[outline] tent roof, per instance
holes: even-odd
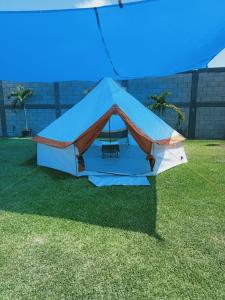
[[[153,141],[158,142],[162,142],[179,137],[179,141],[182,138],[178,132],[173,129],[161,119],[143,105],[136,99],[122,88],[114,81],[110,78],[104,78],[86,97],[77,104],[39,133],[38,136],[47,139],[67,143],[72,143],[104,115],[113,105],[117,105],[129,118],[137,127]]]
[[[47,0],[36,1],[22,0],[4,1],[0,2],[0,27],[5,29],[1,31],[0,64],[0,79],[5,80],[46,82],[72,80],[98,80],[104,77],[111,77],[115,79],[127,79],[151,76],[163,76],[198,68],[206,67],[213,57],[225,47],[225,20],[224,16],[225,6],[225,0],[171,0],[139,1],[132,3],[122,0],[124,4],[122,8],[112,0],[97,1]],[[66,10],[68,8],[77,8],[78,2],[90,8]],[[32,9],[33,6],[34,11],[28,12],[17,11]],[[97,4],[106,6],[96,8]],[[5,12],[10,8],[15,11]],[[41,8],[48,10],[40,12]]]

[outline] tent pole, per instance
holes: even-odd
[[[109,120],[109,139],[111,145],[111,129],[110,118]]]
[[[110,117],[109,119],[109,136],[110,146],[111,144],[111,130]],[[110,149],[110,159],[111,157],[111,147]]]

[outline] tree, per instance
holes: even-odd
[[[177,116],[177,127],[179,128],[182,122],[184,121],[185,117],[184,113],[183,112],[180,108],[175,105],[168,102],[167,103],[167,99],[166,99],[171,93],[167,91],[165,91],[158,95],[153,95],[148,97],[148,98],[153,100],[156,102],[147,106],[150,110],[157,112],[162,117],[166,109],[167,110],[171,110],[175,112]]]
[[[23,108],[25,121],[25,131],[29,132],[28,124],[27,111],[26,107],[26,103],[27,99],[33,95],[33,91],[30,89],[25,89],[22,85],[18,85],[14,91],[8,96],[9,100],[10,98],[14,98],[13,99],[11,104],[13,109],[16,110],[16,108],[18,105]]]

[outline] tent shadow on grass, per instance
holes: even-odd
[[[156,177],[150,177],[151,186],[127,187],[119,186],[98,188],[89,183],[86,178],[76,178],[71,175],[46,168],[41,167],[37,167],[36,176],[30,178],[23,190],[18,189],[17,196],[12,198],[8,201],[0,202],[0,210],[12,211],[23,214],[33,214],[67,219],[89,224],[112,228],[145,233],[160,241],[164,240],[157,234],[156,228],[157,218],[157,200]],[[23,168],[34,168],[37,160],[33,157],[21,164]],[[44,186],[42,182],[47,182]]]

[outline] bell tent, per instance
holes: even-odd
[[[187,162],[186,156],[181,142],[185,139],[177,132],[151,111],[147,108],[110,78],[104,78],[96,87],[77,104],[39,133],[34,139],[37,143],[37,159],[38,165],[44,166],[63,171],[76,176],[99,175],[115,174],[120,175],[137,176],[156,175],[170,168]],[[103,133],[108,132],[108,137],[101,138]],[[104,156],[104,149],[110,151]],[[118,151],[115,157],[114,150]],[[127,131],[127,135],[121,134]],[[115,139],[115,133],[119,134]]]

